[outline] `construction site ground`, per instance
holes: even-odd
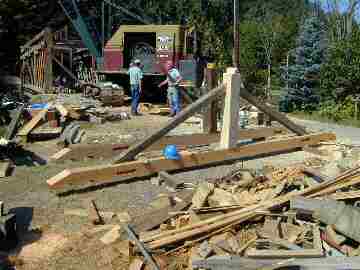
[[[142,179],[135,182],[118,184],[85,192],[79,192],[63,196],[59,196],[51,191],[45,181],[65,169],[70,168],[103,164],[109,162],[105,160],[87,160],[79,162],[70,161],[59,164],[48,163],[42,166],[17,166],[11,177],[0,179],[0,197],[8,208],[21,214],[20,226],[22,246],[15,252],[17,269],[100,269],[128,269],[127,261],[123,259],[118,251],[121,247],[114,245],[105,246],[98,240],[107,230],[94,231],[95,226],[90,223],[87,217],[65,215],[64,211],[74,209],[86,209],[89,199],[94,199],[101,211],[110,211],[115,213],[128,212],[133,219],[143,215],[152,209],[149,203],[162,193],[169,193],[166,188],[153,185],[149,179]],[[130,119],[102,124],[82,124],[82,128],[86,130],[85,143],[130,143],[145,137],[170,119],[166,116],[152,115],[145,115]],[[316,157],[312,154],[302,151],[293,153],[251,160],[239,163],[180,173],[176,175],[187,182],[195,183],[202,180],[219,178],[226,175],[237,166],[243,166],[247,168],[259,168],[267,164],[274,166],[285,166]],[[46,159],[60,149],[55,140],[29,144],[26,149]],[[343,128],[335,126],[324,126],[311,124],[313,130],[325,128],[334,132],[342,139],[347,139],[359,141],[359,129],[354,128],[345,134]],[[171,134],[185,134],[201,132],[201,125],[196,118],[191,118],[171,132]],[[115,219],[110,222],[116,225],[119,220]]]

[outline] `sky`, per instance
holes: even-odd
[[[342,11],[346,11],[349,6],[349,0],[338,0],[340,7]],[[335,1],[333,0],[320,0],[324,9],[324,10],[329,11],[329,4],[327,3],[331,3]],[[358,19],[360,16],[360,3],[357,8],[357,12],[356,13]],[[315,2],[315,0],[311,0],[314,2]]]

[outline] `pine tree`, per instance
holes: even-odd
[[[319,99],[318,90],[320,82],[320,68],[325,56],[326,49],[325,28],[323,22],[316,16],[309,16],[304,22],[297,40],[297,47],[290,52],[290,65],[282,67],[283,72],[282,76],[286,84],[284,91],[285,94],[280,104],[280,109],[287,112],[295,110],[302,110],[311,111],[315,109]]]

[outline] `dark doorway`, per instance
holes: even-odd
[[[124,67],[127,68],[129,67],[131,61],[135,59],[140,59],[143,65],[143,73],[153,73],[153,68],[155,63],[156,51],[156,33],[124,33]]]

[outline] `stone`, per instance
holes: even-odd
[[[195,194],[193,197],[192,202],[192,208],[200,208],[204,206],[207,200],[209,195],[214,191],[214,184],[206,182],[203,182],[199,184]]]
[[[237,203],[232,194],[231,193],[218,188],[215,188],[213,193],[212,195],[208,197],[208,202],[211,207],[226,206],[236,205]]]

